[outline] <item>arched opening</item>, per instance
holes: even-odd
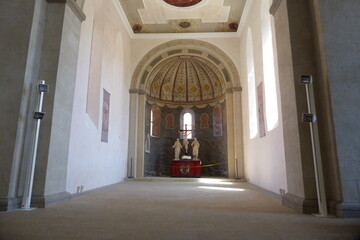
[[[145,125],[145,137],[150,133],[150,151],[144,153],[144,176],[171,176],[170,164],[173,159],[187,160],[200,159],[203,165],[202,176],[221,177],[228,177],[227,158],[227,134],[222,132],[226,127],[226,123],[221,120],[226,108],[225,93],[226,83],[225,78],[217,66],[204,57],[187,54],[181,54],[166,58],[155,65],[146,80],[145,94],[146,98],[145,112],[150,114],[150,127]],[[201,128],[200,115],[205,114],[213,120],[208,128]],[[178,137],[181,145],[179,156],[176,155],[175,147]],[[161,122],[159,118],[162,112],[166,122]],[[194,146],[197,140],[200,145],[199,149]]]
[[[137,131],[134,147],[129,150],[129,158],[135,177],[152,176],[170,176],[170,170],[169,166],[174,157],[174,143],[178,137],[182,145],[180,153],[180,158],[184,156],[193,157],[191,144],[196,138],[200,145],[197,157],[201,160],[202,164],[209,167],[202,168],[202,176],[223,177],[235,177],[235,154],[239,156],[238,160],[242,161],[242,148],[235,149],[236,142],[233,134],[228,134],[228,129],[235,130],[234,122],[241,122],[241,119],[234,119],[233,106],[235,99],[241,99],[240,94],[241,88],[238,73],[233,63],[220,49],[206,42],[195,40],[174,40],[156,47],[143,57],[134,72],[131,92],[131,110],[134,121],[130,121],[130,131]],[[150,131],[153,127],[151,123],[154,119],[153,106],[157,106],[161,111],[160,137],[154,137]],[[140,145],[141,141],[136,139],[145,139],[146,149]],[[189,151],[186,153],[184,141],[188,140]],[[232,117],[231,121],[227,122],[228,116]],[[241,124],[235,127],[241,128]],[[230,108],[226,107],[229,102]]]

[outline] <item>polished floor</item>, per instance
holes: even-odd
[[[0,213],[0,240],[152,240],[287,240],[360,240],[360,219],[318,218],[311,215],[305,215],[299,214],[286,207],[282,206],[279,200],[245,183],[201,179],[202,182],[186,181],[131,181],[105,188],[52,207],[27,211],[12,211]]]

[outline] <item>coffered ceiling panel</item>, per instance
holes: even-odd
[[[123,9],[132,28],[135,33],[170,33],[193,32],[236,32],[243,12],[246,0],[119,0]]]

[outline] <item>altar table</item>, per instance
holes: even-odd
[[[171,177],[201,177],[201,164],[200,160],[173,160],[171,163]]]

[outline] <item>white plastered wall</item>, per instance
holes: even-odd
[[[129,92],[132,73],[144,55],[154,48],[163,43],[177,38],[171,37],[137,37],[130,39],[118,15],[112,7],[112,1],[86,0],[84,10],[88,18],[84,24],[80,41],[79,66],[76,88],[72,126],[67,184],[67,191],[71,193],[76,192],[78,186],[84,186],[85,191],[121,181],[126,175],[126,164],[128,140],[129,106]],[[244,150],[245,162],[238,165],[241,170],[245,164],[245,176],[249,182],[277,193],[280,188],[287,189],[286,179],[281,114],[279,111],[279,122],[277,127],[262,138],[249,139],[248,116],[246,57],[246,31],[239,37],[227,37],[223,38],[209,37],[201,37],[191,34],[182,34],[181,38],[201,40],[211,43],[225,52],[234,63],[239,72],[243,91],[241,95],[243,104],[234,103],[234,107],[242,110],[244,134],[235,137],[244,139]],[[95,7],[100,6],[103,2],[106,9],[99,14],[106,12],[106,16],[102,16],[105,21],[104,34],[104,43],[101,85],[99,102],[102,108],[102,87],[110,92],[110,128],[109,143],[101,143],[101,109],[99,109],[99,123],[96,127],[86,112],[87,94],[88,80],[92,31]],[[247,30],[250,26],[253,32],[256,81],[257,85],[262,79],[262,59],[260,5],[260,1],[254,1],[246,20],[242,28]],[[278,94],[278,104],[280,99]]]
[[[251,5],[247,10],[248,11],[247,17],[243,22],[240,34],[240,47],[238,51],[240,54],[240,77],[243,83],[243,92],[242,96],[243,110],[244,154],[244,161],[245,177],[247,181],[260,187],[279,194],[279,188],[287,190],[287,184],[285,164],[284,143],[281,116],[279,87],[278,80],[276,76],[277,92],[277,98],[279,113],[277,126],[271,131],[266,130],[266,136],[260,138],[258,133],[255,138],[250,139],[249,122],[249,106],[248,95],[247,72],[247,36],[248,32],[252,32],[253,47],[254,51],[255,87],[262,81],[264,81],[263,69],[262,40],[261,9],[263,1],[251,1]],[[277,77],[277,72],[276,49],[275,50],[275,72]],[[266,110],[265,115],[266,118]]]
[[[75,95],[72,122],[68,167],[67,184],[67,192],[72,193],[76,193],[79,186],[83,186],[83,190],[85,191],[108,185],[122,181],[126,176],[127,160],[129,112],[129,91],[131,79],[130,64],[130,38],[122,23],[120,18],[113,5],[112,1],[102,0],[86,0],[83,9],[87,17],[82,26],[81,32],[78,67],[75,91]],[[102,55],[98,56],[102,59],[101,66],[100,83],[99,95],[95,100],[99,102],[98,117],[98,124],[94,124],[86,111],[87,101],[91,48],[97,46],[92,46],[92,37],[94,21],[104,21],[102,33],[103,37]],[[110,93],[110,108],[109,131],[108,143],[101,142],[102,121],[103,89]]]

